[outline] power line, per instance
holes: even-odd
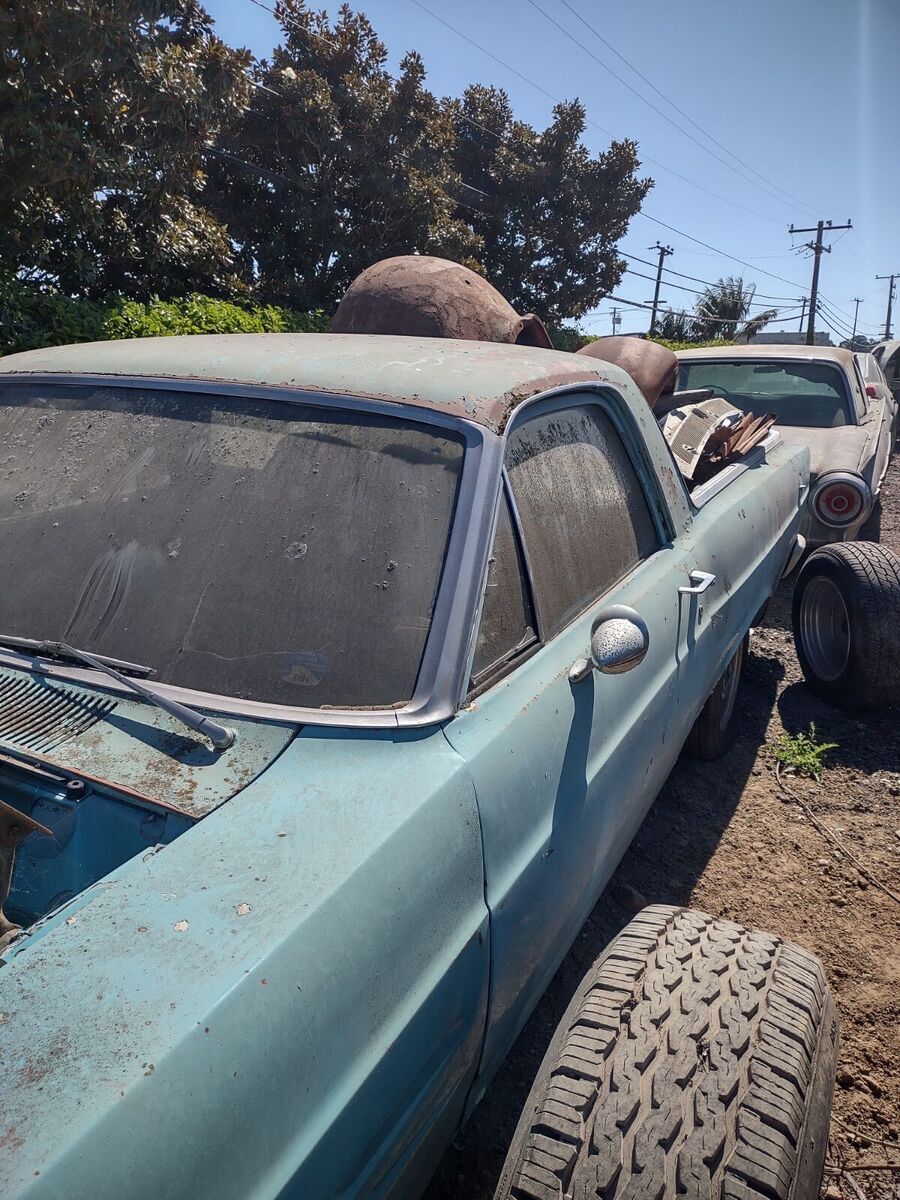
[[[781,204],[792,204],[795,202],[784,199],[759,183],[730,163],[693,134],[675,121],[666,113],[643,95],[586,46],[534,0],[528,0],[529,4],[564,35],[629,91],[677,130],[723,165],[734,172],[745,181],[758,188]],[[600,36],[578,13],[562,0],[566,7],[596,36]],[[776,219],[762,214],[756,214],[764,219],[777,223]]]
[[[668,267],[663,267],[664,273],[701,283],[708,287],[719,287],[718,281],[712,281],[680,272]],[[640,262],[648,266],[656,266],[653,262],[623,251],[623,257],[627,260]],[[776,300],[796,300],[795,296],[772,295],[756,292],[755,294],[765,299]],[[758,268],[749,267],[752,271]],[[673,287],[677,285],[668,284]]]
[[[745,260],[716,248],[708,243],[655,217],[641,209],[637,214],[712,251],[720,256],[731,260],[760,273],[803,291],[802,287],[794,281],[760,268],[754,266]]]
[[[465,42],[477,49],[495,62],[505,70],[510,72],[536,90],[540,92],[555,104],[562,103],[558,98],[540,84],[531,79],[509,63],[499,58],[499,56],[477,42],[455,26],[434,12],[419,0],[410,0],[415,6],[419,8],[429,16],[454,34]],[[660,226],[689,240],[722,258],[730,259],[734,263],[738,263],[749,270],[758,272],[758,274],[765,275],[789,286],[801,290],[799,284],[781,275],[775,275],[773,271],[768,271],[753,265],[745,260],[709,244],[709,242],[703,241],[699,238],[695,238],[694,234],[686,233],[684,229],[679,229],[671,224],[661,220],[648,212],[642,209],[637,212],[638,216],[646,217],[646,220],[651,221]],[[478,128],[496,138],[501,142],[509,142],[510,139],[484,125],[465,114],[457,107],[455,110],[456,115]],[[715,192],[709,191],[709,188],[704,187],[672,170],[672,173],[689,184],[696,187],[717,199],[721,200],[727,204],[734,204],[733,200],[729,200]],[[324,41],[334,48],[335,42],[302,26],[286,17],[295,28],[313,37],[317,37],[319,41]],[[596,128],[608,138],[613,138],[613,134],[595,121],[586,117],[589,124]],[[264,4],[263,0],[251,0],[251,4],[255,5],[277,17],[275,10],[267,4]],[[695,276],[683,276],[681,272],[670,270],[670,274],[682,276],[683,278],[694,278],[695,282],[699,282],[706,283],[710,288],[716,285],[705,280],[700,280]],[[763,293],[757,293],[762,299],[779,300],[793,299],[792,296],[767,296]],[[656,166],[660,166],[665,170],[671,170],[661,163],[656,163]],[[648,162],[656,162],[651,158],[645,156]],[[463,204],[463,208],[472,208],[472,206]],[[738,204],[736,208],[743,208],[743,205]],[[482,196],[486,196],[487,193],[481,192]],[[245,166],[250,166],[250,164],[245,164]],[[762,214],[754,214],[758,216]]]
[[[687,292],[697,297],[703,294],[698,290],[663,279],[663,286]],[[626,273],[640,277],[651,281],[655,280],[655,276],[647,275],[626,266]],[[800,300],[794,297],[768,297],[772,300],[796,300],[794,307],[799,307]],[[752,307],[769,308],[773,305],[754,300],[750,302]],[[622,257],[627,261],[639,261],[651,266],[656,265],[626,254]],[[706,283],[708,287],[717,290],[720,284],[709,281],[697,281]],[[674,273],[671,269],[663,267],[663,272]],[[754,291],[754,296],[761,294]]]
[[[426,6],[421,0],[409,1],[457,36],[551,100],[555,105],[565,102],[560,98],[555,96],[541,85],[479,43]],[[739,203],[708,188],[664,163],[646,154],[642,154],[642,161],[656,166],[691,186],[720,201],[756,217],[779,224],[777,220]],[[611,140],[615,140],[615,135],[590,117],[585,115],[586,123],[597,129]],[[261,0],[251,0],[257,4]]]
[[[830,322],[821,306],[818,306],[820,315],[824,323],[829,329],[833,333],[841,340],[852,340],[846,331],[843,332],[837,328]]]
[[[570,11],[591,33],[658,95],[707,138],[748,170],[781,193],[791,201],[812,211],[811,207],[788,192],[770,179],[763,175],[720,142],[663,92],[615,47],[566,0],[560,0],[564,7]]]
[[[652,302],[637,302],[609,293],[602,302],[612,302],[616,304],[622,304],[652,312],[653,306]],[[701,319],[707,323],[731,325],[732,324],[740,325],[742,321],[729,318],[704,317]],[[791,309],[786,309],[777,313],[777,318],[772,319],[779,319]],[[586,317],[600,312],[599,307],[585,314]],[[673,309],[667,307],[664,311],[677,315]],[[795,310],[800,305],[794,305]],[[692,314],[686,314],[689,318]]]

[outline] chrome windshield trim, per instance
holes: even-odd
[[[326,709],[284,705],[207,693],[154,680],[154,691],[210,712],[265,721],[326,727],[361,728],[423,728],[450,719],[463,703],[468,679],[469,649],[479,609],[503,467],[506,436],[524,414],[549,401],[562,402],[579,393],[628,410],[630,406],[616,383],[604,380],[569,383],[546,389],[516,407],[514,417],[500,436],[474,422],[416,404],[365,396],[260,385],[163,377],[33,373],[1,377],[8,385],[41,383],[66,386],[126,387],[189,391],[210,395],[281,400],[288,403],[357,409],[397,416],[412,422],[453,430],[465,440],[465,456],[448,544],[431,623],[413,696],[397,707]],[[100,672],[0,650],[0,666],[29,670],[127,696],[131,693]],[[668,504],[660,492],[656,522],[673,522]],[[631,429],[642,474],[649,470],[645,449]]]
[[[492,475],[502,466],[501,440],[483,426],[418,405],[363,396],[258,385],[161,377],[32,373],[0,378],[11,386],[43,384],[74,387],[87,386],[185,391],[214,396],[276,400],[289,403],[381,413],[417,424],[451,430],[463,439],[465,450],[455,509],[429,632],[412,698],[397,706],[362,708],[313,708],[250,700],[154,681],[152,688],[162,696],[214,713],[275,722],[337,727],[387,728],[427,726],[448,718],[457,708],[477,590],[473,582],[482,546],[489,539],[484,527],[492,512],[487,499]],[[0,665],[56,677],[125,696],[134,696],[103,673],[0,647]]]

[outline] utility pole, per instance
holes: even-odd
[[[615,307],[613,307],[611,316],[612,326],[612,335],[616,336],[619,327],[620,327],[622,319],[619,310]]]
[[[876,280],[889,280],[889,289],[884,337],[888,341],[891,337],[892,304],[895,294],[895,280],[900,277],[900,273],[893,273],[889,275],[876,276]]]
[[[801,314],[798,329],[798,331],[802,333],[806,313],[807,299],[804,295],[802,301]]]
[[[851,342],[855,342],[858,320],[858,316],[859,306],[862,301],[861,298],[853,298],[852,301],[856,305],[853,326],[853,331],[851,337]]]
[[[829,232],[852,229],[852,224],[849,219],[845,225],[834,226],[831,220],[820,220],[815,228],[795,228],[792,223],[789,229],[790,234],[801,233],[816,233],[816,241],[805,243],[806,247],[813,251],[814,259],[814,264],[809,305],[809,315],[806,338],[806,345],[814,345],[815,339],[815,317],[817,310],[818,286],[821,257],[823,253],[831,253],[831,246],[825,247],[823,243],[823,234],[825,230]]]
[[[656,282],[652,308],[650,327],[649,333],[652,335],[656,330],[657,314],[664,259],[674,253],[671,247],[662,245],[658,240],[655,245],[649,248],[651,250],[657,250],[659,254]]]

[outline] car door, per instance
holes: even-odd
[[[639,439],[624,410],[616,410],[599,396],[578,395],[526,413],[509,434],[494,545],[474,659],[471,700],[445,728],[446,737],[468,763],[475,785],[484,849],[487,903],[491,914],[492,983],[487,1035],[474,1103],[528,1015],[611,874],[672,765],[688,730],[672,703],[678,669],[679,583],[687,581],[683,550],[671,539],[653,472],[640,460]],[[587,674],[570,682],[570,668],[589,653],[592,629],[612,604],[633,607],[649,629],[649,649],[642,663],[624,675]]]

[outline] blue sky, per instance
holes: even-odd
[[[633,0],[628,4],[588,0],[420,0],[426,7],[539,86],[533,86],[466,41],[411,0],[369,0],[351,5],[366,12],[389,51],[392,68],[409,48],[420,51],[428,72],[428,86],[439,96],[457,95],[472,81],[505,88],[518,116],[541,128],[548,122],[554,98],[580,97],[588,111],[587,146],[597,153],[609,143],[609,134],[637,139],[645,173],[656,181],[643,210],[681,233],[638,215],[620,247],[623,254],[654,260],[650,247],[659,239],[675,249],[666,266],[706,281],[738,273],[786,315],[770,328],[796,328],[800,309],[788,311],[809,288],[812,261],[791,249],[810,236],[790,238],[788,225],[812,226],[819,217],[841,224],[852,218],[854,229],[831,236],[832,253],[823,257],[820,286],[835,325],[852,323],[855,297],[860,297],[859,330],[876,336],[883,327],[888,286],[874,277],[900,269],[900,0],[680,0]],[[223,39],[265,57],[280,38],[275,18],[248,0],[205,0]],[[626,274],[616,294],[640,302],[652,298],[652,282]],[[694,126],[589,31],[579,15],[694,122]],[[610,300],[581,323],[591,332],[610,332]],[[646,328],[647,313],[622,307],[622,332]],[[667,286],[661,297],[675,307],[693,302],[692,293]],[[747,262],[743,266],[690,240],[687,235]],[[669,283],[701,288],[690,280],[668,275]],[[653,274],[652,269],[635,261],[634,270]],[[339,5],[317,3],[334,15]],[[660,114],[691,133],[693,141]]]

